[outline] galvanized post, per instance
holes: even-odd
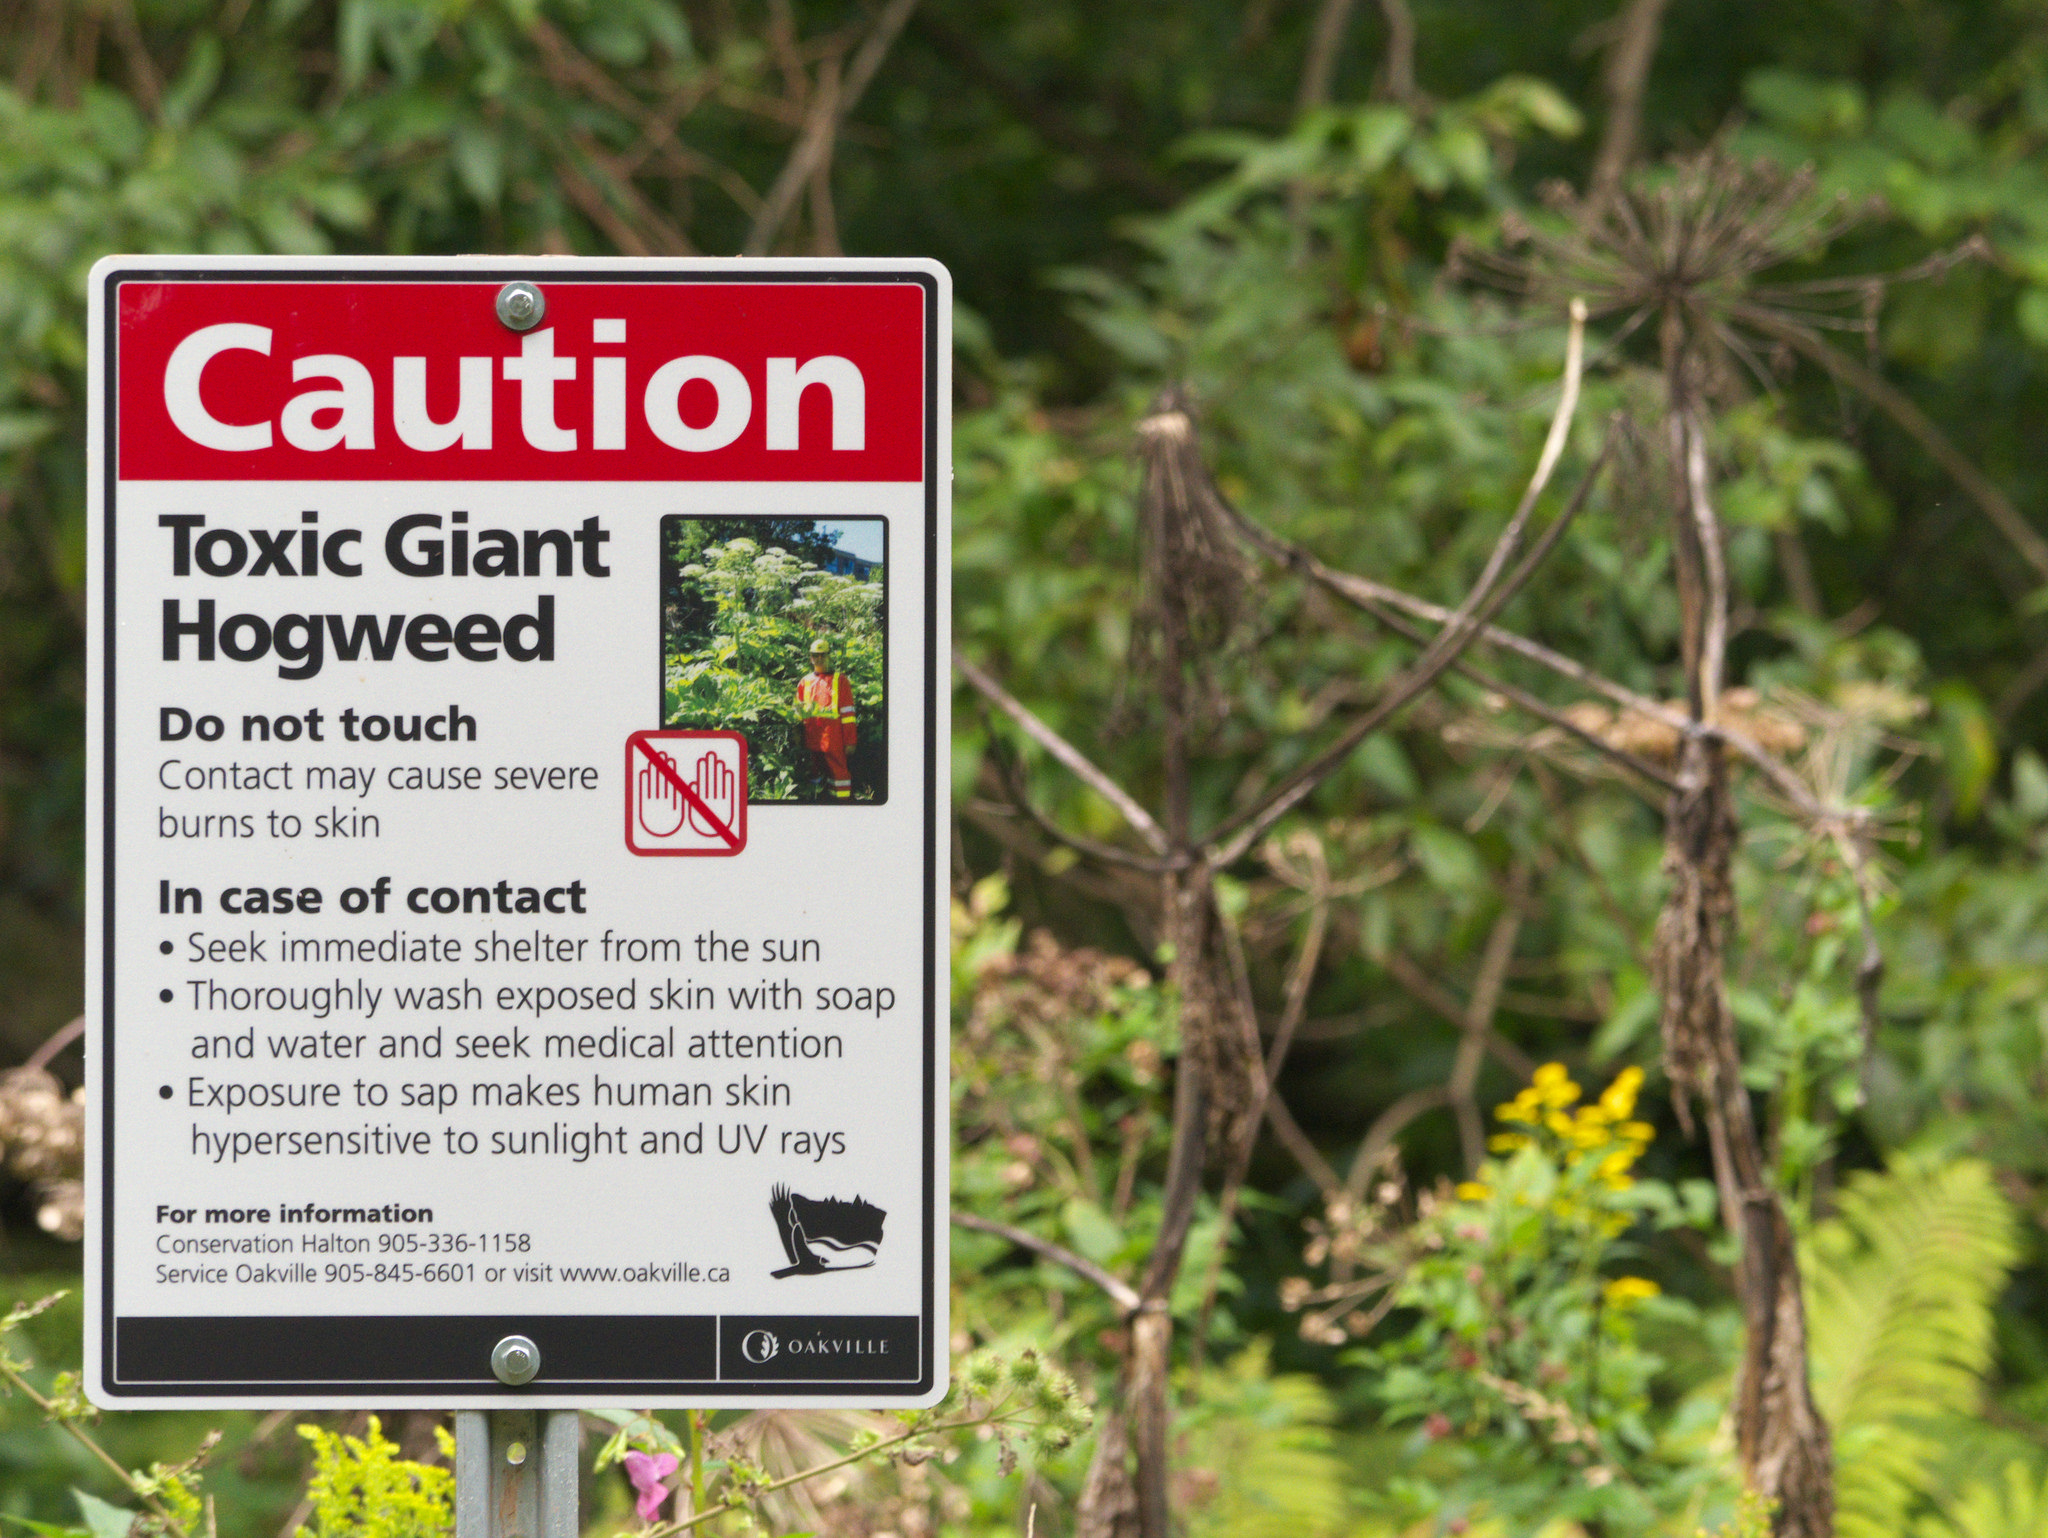
[[[456,1411],[456,1538],[578,1538],[580,1464],[577,1411],[547,1410]]]

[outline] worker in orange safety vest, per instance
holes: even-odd
[[[835,800],[850,801],[852,785],[848,756],[857,746],[858,735],[852,686],[848,677],[832,668],[830,644],[821,637],[810,646],[811,672],[800,681],[796,695],[797,710],[803,721],[806,748],[822,762]]]

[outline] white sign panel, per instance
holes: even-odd
[[[106,1406],[934,1403],[946,1380],[945,896],[949,279],[931,262],[114,259],[94,269],[91,320],[88,1391]],[[538,1347],[539,1373],[522,1387],[494,1376],[492,1350],[511,1335]]]

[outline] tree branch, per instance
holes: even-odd
[[[1716,515],[1711,502],[1707,473],[1704,424],[1696,412],[1689,412],[1683,425],[1686,436],[1686,474],[1687,500],[1699,543],[1707,588],[1699,678],[1703,719],[1715,720],[1725,676],[1727,632],[1728,588],[1724,549]]]
[[[956,648],[952,659],[962,678],[1012,720],[1030,737],[1085,783],[1110,802],[1155,853],[1165,857],[1170,849],[1164,832],[1148,812],[1105,772],[1095,765]]]
[[[106,10],[113,20],[115,33],[130,70],[132,84],[137,100],[152,120],[161,120],[163,90],[160,78],[142,35],[132,0],[115,0]]]
[[[1496,694],[1516,708],[1579,740],[1582,744],[1621,767],[1669,791],[1677,788],[1678,783],[1668,770],[1624,748],[1616,747],[1530,692],[1480,668],[1461,655],[1453,670],[1483,689]],[[1376,621],[1419,646],[1426,646],[1430,638],[1424,631],[1381,605],[1370,610]],[[1494,633],[1490,626],[1479,638],[1491,643]]]
[[[1108,1295],[1124,1313],[1131,1314],[1139,1308],[1141,1300],[1137,1290],[1097,1264],[1054,1242],[1007,1223],[956,1210],[951,1219],[954,1226],[998,1237],[1047,1259],[1092,1283]]]
[[[692,109],[717,84],[715,71],[654,107],[643,103],[586,56],[544,18],[535,18],[528,29],[550,78],[558,87],[578,91],[639,125],[641,137],[620,161],[618,175],[630,177],[644,157],[660,150],[678,173],[703,177],[721,188],[743,212],[752,215],[760,208],[761,198],[737,173],[684,144],[675,131],[674,118]]]
[[[1442,1019],[1456,1026],[1462,1026],[1467,1008],[1402,951],[1390,949],[1384,954],[1373,957],[1401,988]]]
[[[1606,443],[1569,503],[1528,556],[1504,583],[1500,574],[1518,550],[1529,519],[1560,458],[1579,399],[1586,306],[1576,298],[1572,300],[1561,396],[1530,482],[1463,603],[1418,659],[1388,686],[1380,700],[1320,754],[1315,755],[1254,806],[1231,817],[1208,836],[1211,863],[1220,868],[1234,863],[1264,831],[1312,792],[1360,742],[1435,682],[1530,576],[1575,517],[1605,464],[1610,445]]]
[[[18,62],[13,82],[16,92],[26,100],[33,101],[44,74],[56,60],[62,45],[67,7],[63,0],[37,0],[38,23]]]
[[[961,820],[975,827],[1008,852],[1044,870],[1048,876],[1088,899],[1118,910],[1144,946],[1156,943],[1159,926],[1157,910],[1157,878],[1124,871],[1116,866],[1102,872],[1084,860],[1062,868],[1052,868],[1047,859],[1050,850],[1012,806],[974,798],[958,808]]]
[[[1265,1108],[1266,1119],[1279,1142],[1285,1147],[1327,1200],[1334,1200],[1343,1194],[1343,1182],[1334,1168],[1306,1135],[1279,1094],[1275,1092],[1268,1095]]]
[[[1031,798],[1020,765],[1013,762],[1000,765],[997,771],[1010,802],[1049,838],[1083,856],[1111,865],[1156,875],[1174,867],[1167,861],[1149,858],[1069,832],[1039,808]]]
[[[1256,1145],[1256,1127],[1273,1098],[1277,1080],[1305,1012],[1308,997],[1327,937],[1330,885],[1321,847],[1317,843],[1312,850],[1312,890],[1308,926],[1289,973],[1282,1012],[1254,1092],[1255,1105],[1247,1132],[1234,1152],[1227,1172],[1220,1207],[1220,1230],[1227,1237],[1234,1227],[1240,1194]],[[1196,1333],[1195,1357],[1200,1362],[1221,1278],[1225,1245],[1220,1242],[1210,1261]],[[1248,980],[1240,980],[1245,996],[1241,1010],[1249,1017],[1253,1010]]]
[[[2048,647],[2044,647],[2027,662],[2001,693],[1992,708],[1992,716],[2002,730],[2009,728],[2011,722],[2032,695],[2048,682]]]
[[[1444,1085],[1429,1085],[1403,1094],[1372,1123],[1353,1160],[1345,1184],[1346,1193],[1354,1201],[1362,1200],[1368,1183],[1384,1154],[1405,1127],[1420,1116],[1449,1103],[1449,1093]]]
[[[1610,106],[1589,184],[1587,203],[1595,211],[1613,198],[1636,155],[1641,128],[1643,97],[1660,35],[1661,17],[1669,0],[1629,0],[1625,8],[1610,25],[1612,36],[1603,73]]]
[[[1298,89],[1296,108],[1297,118],[1330,102],[1337,60],[1355,0],[1321,0],[1311,32]]]
[[[1819,802],[1791,770],[1746,734],[1722,724],[1696,722],[1658,700],[1639,693],[1538,642],[1491,624],[1480,624],[1476,635],[1484,643],[1509,651],[1686,737],[1703,737],[1721,741],[1752,762],[1804,814],[1814,818],[1838,815]],[[1233,511],[1232,517],[1249,542],[1278,562],[1309,577],[1387,624],[1395,625],[1387,611],[1394,610],[1447,626],[1454,612],[1390,586],[1330,567],[1305,550]],[[1669,777],[1645,764],[1640,769],[1666,784]],[[1562,720],[1560,724],[1586,735]]]
[[[1417,32],[1413,15],[1407,0],[1378,0],[1387,29],[1387,48],[1383,72],[1384,92],[1388,99],[1402,106],[1413,106],[1418,96],[1415,57]]]
[[[1743,320],[1779,339],[1869,399],[1907,433],[1947,472],[2041,578],[2048,579],[2048,544],[1983,472],[1951,443],[1947,436],[1900,390],[1880,375],[1806,330],[1760,307],[1742,306],[1739,312]]]
[[[828,163],[840,126],[860,100],[919,0],[890,0],[854,56],[836,93],[819,92],[787,162],[768,192],[747,236],[742,253],[753,257],[768,254],[799,197],[822,164]]]
[[[24,1067],[40,1069],[45,1067],[60,1053],[84,1034],[86,1018],[82,1015],[73,1019],[45,1040],[25,1062]]]
[[[836,139],[827,141],[825,152],[814,166],[808,184],[812,254],[819,256],[836,256],[844,254],[840,245],[836,215],[833,201],[831,176]],[[819,100],[836,103],[841,90],[840,61],[835,54],[819,61]]]
[[[666,251],[657,254],[696,255],[695,245],[634,184],[631,172],[587,130],[578,129],[572,132],[572,139],[619,203],[636,218],[652,244],[667,247]]]
[[[1242,856],[1251,843],[1314,790],[1358,744],[1437,681],[1457,661],[1459,654],[1488,631],[1490,619],[1519,591],[1579,512],[1605,464],[1609,448],[1605,444],[1571,500],[1515,572],[1475,608],[1468,603],[1447,616],[1445,625],[1422,655],[1390,684],[1380,699],[1323,751],[1311,758],[1257,804],[1229,818],[1208,837],[1208,858],[1213,865],[1224,868]]]
[[[1459,1022],[1461,1037],[1445,1092],[1457,1119],[1461,1148],[1468,1173],[1476,1173],[1485,1156],[1485,1132],[1476,1092],[1493,1020],[1521,924],[1519,871],[1513,879],[1507,902],[1489,934],[1467,1008]]]
[[[1404,952],[1392,951],[1377,959],[1402,988],[1449,1023],[1462,1030],[1466,1024],[1467,1008],[1425,974]],[[1519,1079],[1530,1079],[1537,1065],[1526,1053],[1490,1026],[1483,1034],[1483,1048]],[[1519,1001],[1503,989],[1496,1001],[1495,1014],[1503,1006],[1524,1012],[1529,1004],[1525,996]]]
[[[644,257],[654,254],[651,247],[627,218],[611,204],[600,189],[585,175],[569,155],[557,155],[554,160],[555,173],[568,196],[591,222],[626,256]]]

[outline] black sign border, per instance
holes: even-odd
[[[538,1402],[564,1395],[671,1396],[695,1399],[846,1398],[911,1401],[931,1395],[944,1343],[937,1339],[937,1245],[945,1238],[936,1229],[939,1010],[951,1004],[938,998],[938,894],[939,678],[939,277],[926,269],[872,268],[770,271],[695,266],[662,268],[506,263],[463,268],[159,267],[146,263],[106,271],[101,279],[104,387],[102,427],[102,694],[101,1007],[96,1033],[101,1121],[101,1254],[99,1391],[110,1400],[282,1397],[381,1405],[460,1396]],[[523,280],[541,284],[584,283],[748,284],[911,283],[924,292],[925,677],[923,1118],[920,1373],[914,1383],[859,1381],[736,1383],[654,1379],[632,1382],[545,1379],[520,1390],[490,1379],[408,1384],[403,1391],[367,1382],[351,1387],[286,1378],[210,1383],[117,1381],[113,1238],[115,1039],[114,1023],[115,921],[116,490],[119,477],[119,293],[123,283],[478,283]],[[638,1315],[550,1317],[563,1324],[630,1329]]]

